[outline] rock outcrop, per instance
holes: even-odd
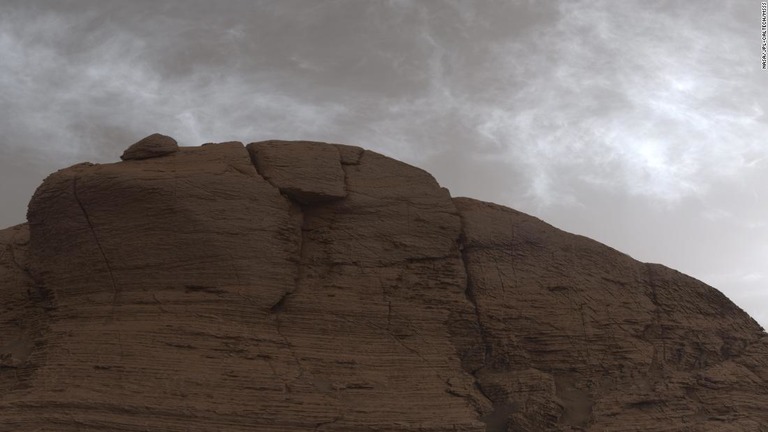
[[[768,431],[768,337],[752,319],[715,289],[661,265],[645,264],[587,238],[565,233],[535,218],[499,205],[450,196],[427,172],[362,148],[336,144],[272,141],[244,145],[236,142],[177,148],[153,151],[137,143],[125,163],[76,165],[48,176],[30,201],[27,223],[0,232],[0,431],[588,431]]]
[[[139,160],[162,156],[174,153],[179,149],[178,145],[175,139],[161,134],[155,133],[135,143],[125,150],[121,157],[122,160]]]

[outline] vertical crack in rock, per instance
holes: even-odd
[[[279,299],[270,307],[269,312],[274,316],[277,333],[283,340],[287,348],[291,353],[299,371],[299,376],[303,376],[307,373],[294,346],[284,332],[281,318],[289,309],[288,304],[291,297],[297,295],[305,279],[306,267],[308,263],[308,254],[307,247],[309,243],[306,234],[309,230],[310,213],[315,206],[322,206],[323,202],[303,202],[299,196],[287,190],[281,189],[280,184],[268,176],[260,168],[257,151],[247,149],[250,160],[258,175],[278,191],[294,208],[298,209],[301,219],[299,226],[299,234],[297,252],[295,276],[293,286],[285,291]],[[340,152],[338,158],[340,163],[341,159]]]
[[[73,195],[75,200],[83,214],[90,231],[107,268],[113,290],[112,314],[113,313],[118,300],[119,292],[111,265],[107,257],[99,239],[94,226],[88,214],[84,205],[78,196],[77,185],[78,178],[75,176],[73,180]]]
[[[662,323],[662,315],[663,311],[658,298],[656,278],[651,264],[646,263],[645,267],[647,271],[648,283],[650,290],[649,297],[654,307],[652,314],[652,322],[646,328],[651,331],[651,335],[645,335],[646,341],[648,336],[657,337],[661,344],[661,353],[658,352],[657,345],[653,340],[650,341],[653,347],[653,358],[649,370],[649,378],[653,384],[662,379],[663,375],[664,364],[666,357],[666,352],[665,329]]]
[[[286,304],[288,299],[297,289],[300,278],[299,274],[301,267],[301,262],[299,260],[297,276],[295,280],[293,290],[290,290],[283,293],[279,300],[270,307],[270,312],[273,316],[275,321],[275,327],[276,331],[291,354],[299,372],[298,378],[305,374],[305,370],[293,345],[283,331],[281,321],[281,315],[286,309]],[[286,382],[285,386],[290,392],[290,388]]]
[[[306,251],[305,250],[306,242],[304,236],[306,217],[304,209],[299,205],[292,202],[300,211],[301,219],[299,226],[299,233],[295,274],[293,287],[286,290],[278,300],[270,308],[270,313],[274,316],[277,333],[283,340],[287,348],[290,352],[299,371],[299,377],[304,376],[306,372],[297,352],[295,348],[283,331],[281,320],[281,316],[286,310],[289,298],[297,293],[304,278],[304,264]],[[286,387],[290,392],[290,388],[286,382]]]
[[[473,307],[476,325],[481,338],[481,342],[483,347],[483,354],[482,365],[474,369],[469,371],[473,376],[486,365],[489,358],[492,354],[492,347],[490,343],[487,339],[486,331],[481,319],[481,313],[477,301],[475,289],[470,273],[469,266],[469,258],[467,252],[466,238],[463,229],[463,220],[462,222],[462,232],[457,240],[457,244],[460,252],[459,256],[466,275],[466,287],[464,293],[466,298]]]
[[[286,195],[281,192],[279,187],[264,174],[259,168],[256,152],[244,148],[257,175],[269,184],[289,202],[300,211],[301,219],[299,226],[299,237],[298,254],[296,266],[296,275],[294,279],[294,284],[293,288],[285,291],[278,301],[270,307],[270,313],[277,315],[284,311],[288,298],[297,291],[302,278],[305,240],[304,239],[304,230],[306,219],[304,208],[299,204]],[[242,173],[239,169],[237,170]]]
[[[475,289],[473,282],[471,278],[468,263],[468,259],[463,234],[459,241],[461,252],[461,259],[465,270],[467,283],[465,291],[465,295],[467,299],[472,305],[474,309],[475,317],[478,330],[480,334],[482,345],[484,349],[483,354],[482,364],[483,365],[470,372],[474,375],[485,366],[492,355],[493,348],[487,337],[486,331],[481,318],[480,308],[477,301]]]
[[[274,316],[276,332],[283,340],[286,347],[291,353],[299,371],[299,377],[305,375],[305,370],[293,345],[284,333],[282,329],[281,318],[282,313],[286,311],[286,308],[289,297],[298,291],[303,275],[303,247],[304,241],[302,228],[302,233],[300,238],[299,253],[297,264],[296,276],[294,280],[294,286],[289,290],[285,291],[278,301],[270,307],[270,313]],[[303,212],[302,219],[303,221]]]
[[[306,224],[307,216],[304,208],[296,203],[292,202],[300,211],[301,221],[299,225],[299,235],[297,249],[296,267],[293,286],[285,291],[278,301],[273,304],[270,308],[270,312],[274,314],[282,313],[285,310],[288,299],[299,291],[302,282],[304,278],[306,255],[306,246],[307,242],[305,238]]]
[[[481,411],[479,406],[473,404],[481,422],[486,423],[486,432],[502,432],[502,430],[497,428],[494,422],[488,419],[496,417],[496,411],[500,408],[499,403],[487,393],[479,379],[478,374],[486,365],[493,353],[493,348],[491,343],[488,339],[487,333],[484,325],[482,321],[480,308],[478,304],[474,285],[471,276],[469,266],[469,259],[467,251],[466,239],[463,228],[464,224],[462,219],[462,231],[457,243],[460,251],[459,257],[464,268],[466,276],[466,284],[465,295],[467,299],[471,304],[473,308],[477,327],[480,337],[483,350],[483,357],[480,366],[472,370],[466,370],[474,377],[474,385],[481,395],[491,403],[494,409],[491,413],[486,414]]]
[[[258,176],[269,184],[289,202],[294,206],[300,210],[301,217],[301,221],[299,225],[298,254],[296,264],[296,270],[293,287],[286,289],[278,300],[269,308],[269,312],[274,318],[276,331],[291,354],[299,372],[299,376],[303,376],[305,371],[297,353],[293,345],[283,331],[282,327],[281,318],[282,313],[285,312],[289,297],[293,295],[298,289],[303,276],[304,234],[304,228],[305,218],[304,209],[280,191],[280,188],[261,171],[256,157],[256,152],[245,149],[251,163]],[[290,387],[287,382],[283,382],[286,389],[290,393]]]

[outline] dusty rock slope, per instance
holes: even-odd
[[[130,147],[119,164],[79,164],[48,176],[29,204],[28,222],[0,232],[0,431],[768,431],[768,338],[761,328],[717,290],[666,267],[642,263],[590,239],[566,233],[530,216],[502,206],[449,195],[427,172],[370,151],[338,144],[273,141],[245,145],[235,142],[181,148],[169,137],[155,134]]]

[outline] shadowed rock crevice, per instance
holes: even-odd
[[[479,420],[486,425],[485,432],[507,432],[509,425],[509,419],[518,409],[517,404],[511,403],[498,396],[502,393],[488,388],[489,384],[487,380],[483,380],[481,375],[482,371],[490,366],[489,362],[493,356],[493,343],[489,340],[477,299],[477,295],[469,265],[469,259],[464,231],[463,230],[457,242],[460,253],[461,261],[467,276],[466,281],[465,298],[473,306],[475,321],[479,335],[479,343],[482,356],[479,362],[470,366],[465,363],[464,368],[474,379],[474,385],[482,396],[492,404],[492,411],[483,410],[479,404],[473,403],[478,412]]]
[[[279,191],[280,189],[278,185],[273,181],[267,177],[263,170],[258,159],[257,151],[251,149],[252,143],[246,146],[247,152],[252,165],[259,176],[269,184]]]
[[[297,231],[299,235],[297,237],[296,255],[293,260],[295,264],[294,278],[292,286],[286,288],[281,297],[273,304],[269,307],[269,312],[274,315],[277,320],[279,320],[279,314],[285,312],[290,298],[299,292],[305,270],[305,249],[307,241],[305,238],[305,222],[307,217],[303,208],[297,204],[292,205],[292,211],[298,214],[298,227]]]
[[[476,368],[471,368],[469,371],[473,376],[481,369],[486,366],[488,359],[490,359],[493,353],[493,348],[492,343],[488,340],[482,319],[480,309],[477,302],[477,297],[468,264],[469,260],[466,250],[463,232],[458,243],[459,245],[461,261],[465,269],[467,276],[465,295],[467,299],[473,307],[476,324],[480,336],[482,349],[482,359]]]
[[[271,314],[278,314],[282,313],[285,309],[286,304],[289,296],[293,294],[294,290],[290,292],[287,292],[282,295],[277,302],[274,303],[269,309]]]
[[[360,160],[365,150],[359,147],[347,145],[339,144],[332,144],[338,150],[342,166],[347,165],[360,165]]]

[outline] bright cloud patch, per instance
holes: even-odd
[[[676,3],[674,11],[655,9],[644,2],[560,2],[560,16],[554,27],[538,29],[524,40],[505,41],[494,48],[506,66],[499,75],[508,74],[508,101],[488,110],[477,128],[480,135],[505,147],[509,160],[525,160],[535,179],[530,189],[544,202],[568,187],[549,174],[562,169],[580,171],[582,180],[603,187],[613,187],[633,193],[672,201],[706,192],[709,182],[749,169],[747,159],[768,156],[763,136],[768,136],[768,126],[760,123],[764,102],[759,97],[761,84],[753,75],[754,67],[723,68],[719,65],[745,65],[754,63],[754,52],[747,49],[749,34],[733,33],[728,8],[703,7],[699,4]],[[739,104],[723,104],[721,100],[740,100]]]

